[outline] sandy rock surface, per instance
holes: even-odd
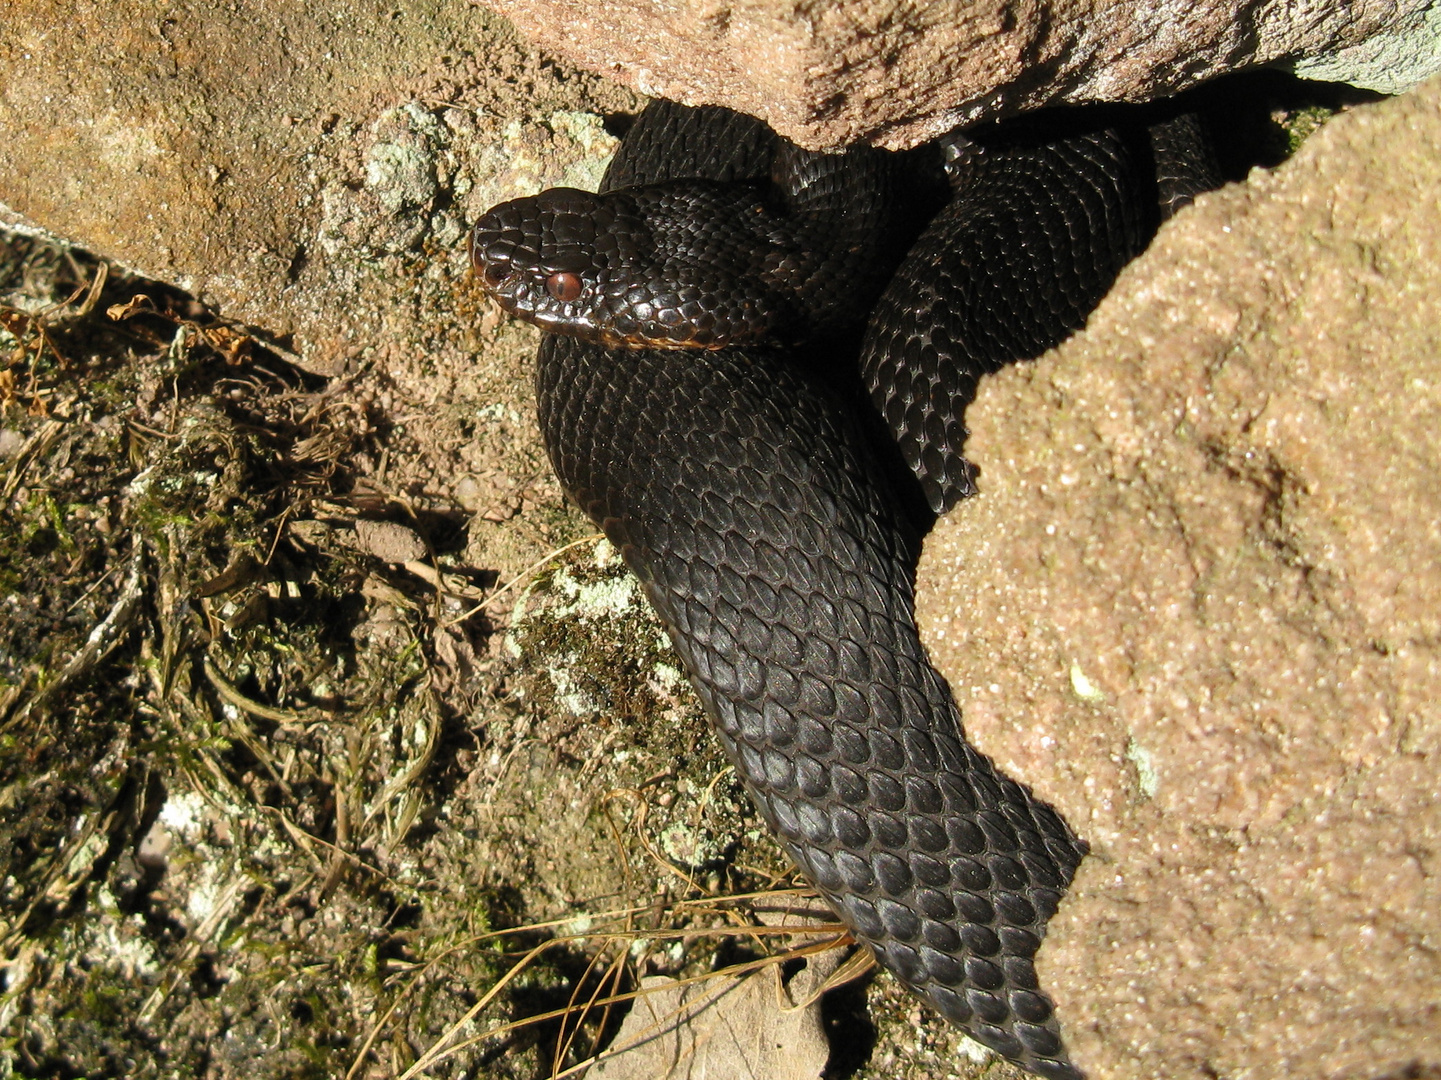
[[[464,236],[469,222],[496,202],[559,184],[594,187],[616,144],[604,117],[637,109],[640,100],[624,88],[566,67],[521,39],[506,21],[475,5],[332,0],[300,6],[245,0],[228,7],[183,4],[164,13],[116,5],[12,4],[0,48],[0,224],[49,232],[152,278],[178,286],[310,371],[347,380],[332,387],[335,399],[387,418],[384,451],[351,458],[365,490],[402,497],[413,509],[471,513],[470,560],[512,576],[538,558],[555,539],[524,512],[562,503],[535,430],[530,383],[536,333],[502,319],[471,281]]]
[[[1164,229],[1149,253],[1127,269],[1084,333],[1040,361],[987,380],[969,415],[982,494],[941,523],[922,559],[920,609],[935,658],[951,680],[973,741],[1055,803],[1093,847],[1043,949],[1041,965],[1077,1060],[1096,1078],[1434,1076],[1441,1060],[1441,534],[1441,82],[1434,80],[1413,94],[1337,117],[1281,169],[1203,198]]]
[[[8,5],[0,56],[0,222],[37,225],[152,277],[176,284],[235,319],[246,320],[287,341],[315,369],[330,373],[375,341],[417,337],[426,320],[418,295],[437,278],[448,289],[465,274],[464,239],[466,224],[496,201],[559,183],[594,184],[613,143],[596,115],[635,107],[631,93],[596,78],[562,70],[483,7],[435,2],[392,4],[358,0],[282,6],[246,0],[230,6],[183,4],[166,8],[56,3]]]
[[[1280,60],[1338,54],[1385,31],[1396,40],[1376,72],[1393,77],[1406,67],[1425,74],[1441,68],[1434,27],[1424,21],[1425,4],[1410,0],[1364,0],[1359,3],[1283,5],[1260,0],[1213,0],[1183,6],[1116,0],[1106,2],[985,0],[808,2],[685,0],[668,4],[650,0],[488,0],[532,39],[587,69],[605,73],[644,93],[691,102],[723,104],[767,119],[780,132],[809,147],[834,147],[865,139],[896,148],[916,145],[963,121],[1061,102],[1147,99],[1180,90],[1225,72]],[[1366,57],[1346,58],[1326,69],[1330,79],[1365,77]]]

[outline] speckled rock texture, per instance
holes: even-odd
[[[0,223],[39,227],[192,293],[234,318],[264,328],[324,372],[366,347],[412,337],[425,320],[416,294],[466,275],[463,237],[468,222],[494,202],[560,183],[595,184],[614,143],[595,114],[636,106],[633,94],[597,78],[563,70],[482,7],[431,0],[328,0],[302,5],[246,0],[219,6],[188,1],[158,7],[46,1],[5,5],[0,41]]]
[[[964,121],[1062,102],[1147,99],[1180,90],[1226,71],[1297,58],[1334,56],[1380,33],[1393,36],[1397,44],[1382,62],[1348,54],[1345,77],[1330,71],[1326,78],[1366,78],[1369,66],[1393,80],[1402,67],[1396,56],[1414,57],[1412,83],[1441,67],[1441,43],[1424,17],[1425,0],[1360,0],[1350,3],[1211,0],[1190,4],[1159,4],[1137,0],[901,0],[670,0],[485,0],[532,39],[581,66],[609,75],[644,93],[699,104],[721,104],[765,118],[780,132],[813,149],[865,140],[895,148],[916,145]]]
[[[1441,378],[1441,80],[1408,95],[1334,118],[1285,166],[1203,198],[1164,228],[1149,252],[1127,270],[1082,334],[1036,363],[987,379],[969,415],[982,492],[940,524],[923,556],[919,603],[933,654],[953,684],[971,739],[1058,806],[1093,849],[1052,926],[1039,963],[1076,1059],[1094,1078],[1397,1078],[1441,1075]]]

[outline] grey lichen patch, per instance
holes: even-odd
[[[715,832],[698,828],[683,821],[667,826],[660,834],[661,850],[676,864],[690,868],[699,868],[720,861],[725,853],[723,843]]]
[[[535,194],[546,187],[565,186],[596,190],[605,168],[619,144],[605,129],[603,119],[596,114],[567,110],[557,110],[533,120],[511,119],[502,125],[498,140],[473,147],[472,173],[478,180],[465,199],[466,208],[475,217],[497,202]]]
[[[1441,6],[1422,3],[1392,18],[1385,28],[1360,41],[1332,51],[1295,60],[1290,66],[1296,74],[1308,79],[1348,83],[1388,94],[1400,94],[1412,89],[1441,69]]]
[[[691,694],[675,679],[679,668],[661,627],[644,600],[637,582],[606,541],[600,540],[584,560],[559,566],[536,579],[517,605],[506,644],[515,656],[529,659],[542,671],[549,689],[539,684],[536,690],[580,718],[601,715],[646,723],[687,710],[694,716],[697,707]]]
[[[321,192],[322,216],[319,233],[320,246],[332,257],[343,258],[354,253],[397,254],[416,248],[428,235],[445,247],[458,240],[458,226],[448,220],[449,194],[458,162],[451,150],[451,130],[435,115],[413,100],[381,114],[373,124],[359,182],[330,182]]]
[[[637,813],[634,800],[626,803],[627,820],[642,825],[664,858],[683,873],[715,871],[744,849],[749,863],[784,872],[788,862],[780,856],[723,756],[660,624],[651,611],[636,580],[607,541],[602,541],[536,580],[516,607],[506,645],[530,674],[521,691],[541,710],[559,709],[612,735],[621,748],[609,752],[608,766],[597,770],[596,805],[613,816],[616,804],[605,802],[608,793],[637,784],[645,810]],[[653,788],[644,788],[648,771],[665,778]]]
[[[432,111],[413,100],[381,114],[372,125],[360,175],[349,181],[334,180],[323,187],[319,244],[329,255],[342,260],[354,254],[393,255],[416,249],[428,238],[437,249],[455,249],[465,231],[458,207],[471,219],[499,201],[535,193],[549,186],[571,186],[594,190],[618,143],[597,114],[561,109],[531,120],[512,118],[496,128],[482,116],[455,107]]]
[[[606,131],[601,117],[592,113],[569,110],[556,110],[549,115],[549,125],[557,137],[567,140],[581,152],[576,159],[565,164],[561,184],[592,191],[598,189],[604,171],[619,145],[618,140]]]
[[[374,125],[375,137],[366,155],[365,172],[366,184],[387,211],[395,215],[403,209],[418,209],[428,206],[440,190],[442,165],[437,156],[448,144],[446,129],[440,121],[416,102],[408,103],[382,114]]]

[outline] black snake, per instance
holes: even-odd
[[[913,620],[913,576],[918,540],[932,515],[972,490],[961,415],[982,372],[1040,353],[1075,330],[1165,214],[1211,181],[1195,160],[1193,120],[1116,125],[1107,113],[1015,122],[951,137],[941,144],[953,196],[906,253],[935,196],[940,173],[917,154],[808,154],[777,140],[762,123],[726,110],[655,103],[634,123],[596,196],[561,188],[496,207],[475,225],[470,248],[477,274],[504,307],[550,330],[540,349],[536,386],[543,437],[562,485],[620,549],[665,625],[740,777],[798,865],[881,964],[984,1045],[1043,1076],[1076,1079],[1051,1002],[1037,983],[1033,955],[1085,849],[1058,815],[966,743],[950,688],[928,663]]]

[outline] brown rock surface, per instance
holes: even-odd
[[[1330,54],[1395,26],[1410,27],[1431,43],[1435,33],[1419,26],[1425,4],[1412,0],[1367,0],[1346,4],[1280,4],[1263,0],[1213,0],[1180,6],[1126,0],[1027,2],[1012,0],[869,0],[785,2],[778,0],[609,0],[486,0],[535,41],[584,67],[609,74],[643,93],[699,104],[722,104],[765,118],[781,133],[817,149],[866,140],[893,147],[913,146],[966,120],[1055,103],[1097,100],[1143,100],[1177,91],[1227,71],[1297,57]]]
[[[988,379],[970,415],[982,494],[942,522],[922,559],[921,609],[932,650],[953,684],[973,740],[1059,807],[1093,847],[1043,949],[1042,967],[1077,1059],[1095,1078],[1429,1077],[1441,1069],[1441,484],[1441,80],[1415,93],[1335,118],[1287,165],[1202,199],[1167,227],[1074,340],[1038,362]]]
[[[425,288],[465,277],[464,225],[495,201],[561,182],[593,182],[612,143],[593,114],[633,106],[633,95],[593,77],[564,72],[481,7],[428,0],[389,5],[373,0],[327,0],[312,4],[171,5],[164,8],[48,1],[6,5],[0,42],[0,223],[39,226],[155,278],[179,285],[233,317],[287,336],[311,365],[328,370],[367,346],[423,336],[426,320],[415,298]]]

